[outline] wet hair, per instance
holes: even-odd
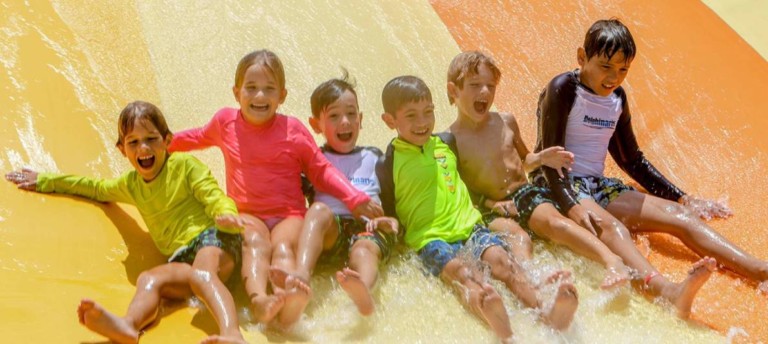
[[[485,65],[491,72],[496,82],[500,81],[501,73],[493,58],[478,51],[469,51],[467,52],[462,52],[455,57],[450,64],[447,77],[448,81],[454,83],[459,89],[463,89],[465,79],[472,75],[478,74],[478,69],[480,65]],[[450,104],[454,104],[454,99],[448,94]]]
[[[135,101],[128,104],[120,113],[118,121],[118,139],[116,145],[123,145],[125,136],[133,130],[136,120],[140,120],[143,124],[150,123],[157,129],[164,139],[172,134],[168,127],[164,117],[162,113],[158,107],[150,103],[142,101]]]
[[[587,59],[597,56],[605,55],[609,60],[617,53],[622,51],[627,61],[632,60],[636,54],[636,48],[634,40],[628,28],[620,21],[616,18],[612,18],[607,20],[599,20],[590,27],[585,36],[584,47]]]
[[[349,91],[354,95],[357,103],[357,94],[354,88],[355,87],[354,82],[350,80],[348,71],[342,67],[342,78],[336,78],[328,80],[320,84],[313,92],[310,99],[312,116],[316,118],[320,118],[320,114],[330,105],[340,98],[344,92]]]
[[[432,101],[432,96],[430,91],[424,81],[419,78],[414,76],[407,75],[397,77],[389,81],[385,86],[382,92],[382,101],[385,112],[394,116],[398,109],[405,104],[425,100]]]
[[[239,88],[242,84],[247,70],[250,67],[257,64],[267,69],[276,80],[280,89],[285,89],[285,75],[283,65],[282,63],[275,53],[265,49],[260,50],[249,53],[242,58],[238,64],[235,74],[235,87]]]

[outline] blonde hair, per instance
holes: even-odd
[[[478,67],[481,65],[485,65],[490,70],[494,77],[494,81],[498,82],[501,76],[501,73],[494,60],[490,57],[479,51],[470,51],[466,52],[463,52],[454,57],[449,67],[447,78],[449,82],[453,82],[459,89],[463,89],[464,80],[470,75],[478,73]],[[450,104],[454,104],[454,99],[448,94]]]

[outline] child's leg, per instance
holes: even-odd
[[[283,305],[283,296],[279,293],[272,295],[267,295],[267,285],[270,261],[272,253],[269,228],[260,219],[248,214],[240,214],[244,219],[248,219],[252,224],[245,226],[242,236],[242,269],[241,274],[245,288],[251,303],[251,310],[257,322],[267,323],[274,317]]]
[[[492,286],[487,283],[482,282],[482,273],[478,271],[473,271],[462,263],[457,259],[452,259],[445,266],[440,274],[441,279],[449,285],[454,287],[454,289],[458,294],[461,303],[474,314],[484,320],[499,338],[503,341],[509,339],[513,333],[509,322],[509,318],[501,297]]]
[[[626,265],[636,270],[640,278],[644,278],[647,289],[653,296],[661,296],[669,300],[676,308],[679,315],[685,318],[690,314],[690,308],[697,293],[702,285],[708,280],[715,265],[714,259],[705,258],[694,264],[687,277],[683,282],[676,284],[669,281],[657,271],[639,251],[635,245],[627,228],[618,220],[591,199],[582,199],[579,203],[602,220],[600,224],[601,233],[600,238],[612,251],[621,257]]]
[[[732,243],[715,231],[682,205],[653,196],[644,194],[634,191],[624,193],[608,205],[607,210],[617,218],[621,219],[634,232],[658,231],[676,236],[700,256],[712,256],[719,262],[734,271],[758,282],[768,280],[768,262],[757,259]]]
[[[273,247],[272,248],[272,270],[295,271],[296,254],[295,254],[300,234],[304,220],[296,217],[289,217],[278,223],[273,229],[271,235]],[[287,327],[291,326],[299,319],[311,296],[311,291],[307,283],[294,276],[289,276],[284,280],[285,303],[278,315],[278,321],[280,326]],[[272,288],[277,290],[282,289],[278,284],[274,283]]]
[[[511,252],[515,259],[519,261],[530,261],[532,258],[532,243],[529,235],[517,222],[509,218],[499,217],[490,222],[488,226],[491,231],[507,235],[504,239],[509,246]]]
[[[524,273],[515,273],[515,271],[521,269],[510,257],[507,251],[502,247],[494,244],[483,251],[481,259],[490,265],[492,277],[501,281],[528,307],[541,309],[544,301],[540,300],[535,286]],[[569,326],[578,305],[578,299],[576,289],[571,282],[562,282],[555,297],[555,301],[550,309],[543,310],[542,318],[551,326],[556,329],[564,329]],[[559,271],[558,276],[563,274]]]
[[[221,341],[237,342],[246,343],[239,329],[237,315],[233,297],[222,281],[228,279],[234,267],[235,263],[232,256],[216,246],[207,246],[200,249],[196,254],[190,281],[190,286],[192,290],[206,305],[211,312],[218,325],[220,335],[215,337]]]
[[[106,337],[115,342],[122,343],[138,343],[139,331],[155,320],[161,300],[161,298],[180,299],[188,298],[192,293],[189,287],[189,280],[192,269],[188,264],[180,263],[168,263],[143,272],[139,276],[136,285],[136,292],[124,317],[119,317],[103,308],[91,300],[83,299],[80,304],[78,310],[79,321],[89,329]]]
[[[308,282],[313,271],[322,252],[333,248],[338,237],[338,225],[333,212],[327,205],[317,202],[310,206],[306,214],[298,245],[296,267],[296,276],[301,279]]]
[[[366,316],[372,314],[375,308],[374,302],[370,292],[376,282],[378,275],[378,266],[381,254],[378,245],[373,240],[359,239],[352,246],[350,251],[349,262],[350,268],[346,268],[336,273],[336,278],[340,285],[343,289],[353,301],[362,315]]]
[[[615,254],[593,234],[573,221],[561,215],[557,209],[550,203],[542,203],[534,209],[528,223],[530,227],[536,234],[568,247],[578,254],[602,263],[607,268],[607,275],[601,284],[601,288],[609,288],[624,284],[630,277],[629,272],[620,257]]]

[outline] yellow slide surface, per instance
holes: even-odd
[[[0,172],[28,166],[38,170],[112,178],[131,168],[115,147],[117,114],[128,102],[139,99],[155,103],[164,111],[173,132],[205,124],[220,106],[237,106],[231,91],[237,61],[249,51],[265,48],[275,51],[286,66],[288,98],[280,111],[307,121],[311,91],[322,81],[341,75],[341,65],[356,79],[364,121],[359,144],[384,147],[395,134],[379,120],[381,87],[390,79],[401,74],[419,75],[431,86],[438,117],[436,132],[445,129],[456,116],[445,95],[445,75],[449,61],[462,49],[482,48],[497,57],[504,75],[496,99],[496,108],[517,114],[530,148],[535,140],[533,111],[539,90],[553,75],[575,66],[575,50],[589,24],[599,18],[619,16],[631,27],[640,50],[627,81],[639,141],[650,159],[687,192],[710,197],[728,195],[736,217],[711,222],[714,227],[758,257],[768,259],[764,204],[768,121],[764,109],[768,63],[702,3],[687,1],[631,1],[600,7],[586,1],[555,5],[533,1],[496,8],[467,2],[349,2],[288,1],[253,4],[214,1],[148,2],[114,1],[53,3],[12,1],[0,3]],[[0,331],[3,343],[100,343],[106,340],[77,323],[76,308],[81,298],[90,298],[121,315],[132,298],[138,273],[163,262],[134,207],[120,204],[103,204],[70,197],[22,192],[6,181],[0,185]],[[627,289],[613,295],[598,290],[603,268],[549,243],[535,243],[535,274],[562,268],[574,271],[581,302],[572,329],[561,334],[552,332],[508,292],[502,292],[517,338],[526,343],[610,343],[669,342],[722,343],[729,332],[740,342],[768,341],[764,323],[768,306],[754,284],[719,271],[704,288],[694,307],[694,322],[679,321],[664,304],[656,304]],[[383,270],[375,295],[377,314],[363,320],[330,275],[336,267],[320,267],[312,281],[314,299],[294,331],[283,333],[250,324],[241,287],[234,289],[243,332],[250,342],[494,343],[491,331],[462,308],[450,289],[435,279],[424,277],[416,258],[406,253],[395,256]],[[196,343],[218,330],[205,308],[193,303],[163,306],[161,320],[142,337],[141,343]],[[681,280],[695,256],[674,240],[651,235],[651,261],[673,280]],[[220,151],[195,152],[223,183],[224,169]]]

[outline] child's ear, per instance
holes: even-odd
[[[577,51],[577,61],[581,68],[583,68],[587,61],[586,53],[584,48],[583,47],[579,47]]]
[[[309,123],[313,130],[316,134],[322,134],[322,131],[319,124],[320,124],[318,119],[314,116],[310,116],[309,119]]]
[[[454,82],[448,82],[447,85],[447,92],[450,99],[454,99],[458,97],[458,88]]]
[[[123,156],[126,157],[126,153],[125,152],[123,143],[117,143],[116,146],[120,151]]]
[[[281,92],[279,104],[283,104],[286,98],[288,93],[287,89],[283,88]]]
[[[395,120],[394,116],[392,114],[384,112],[381,116],[382,119],[385,123],[390,129],[396,129]]]
[[[236,85],[232,87],[233,94],[236,101],[239,105],[239,89]]]
[[[171,143],[173,138],[173,134],[172,133],[168,133],[165,137],[164,141],[166,145],[167,146],[165,147],[170,146]]]

